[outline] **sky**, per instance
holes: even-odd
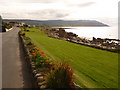
[[[109,22],[111,20],[115,20],[118,16],[118,1],[120,0],[0,0],[0,15],[5,19],[25,19],[42,20],[78,20],[95,19]]]

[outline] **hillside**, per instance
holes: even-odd
[[[95,20],[34,20],[20,19],[3,19],[3,21],[12,21],[23,22],[27,24],[33,25],[44,26],[109,26],[105,24]]]

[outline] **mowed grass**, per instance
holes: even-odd
[[[31,37],[32,41],[39,47],[47,53],[51,58],[57,62],[61,62],[63,61],[69,63],[75,74],[75,82],[81,86],[81,87],[88,88],[117,88],[118,86],[118,55],[119,54],[106,51],[93,48],[81,45],[80,45],[65,41],[52,38],[48,37],[39,30],[40,29],[30,28],[32,29],[28,29],[32,32],[27,32],[27,36]]]

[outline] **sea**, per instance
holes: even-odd
[[[62,27],[67,29],[64,30],[67,32],[72,32],[78,35],[79,37],[84,38],[91,40],[92,40],[93,37],[98,38],[104,38],[102,39],[106,38],[113,39],[118,39],[118,27],[116,26],[112,27]]]
[[[106,19],[102,22],[106,22],[104,23],[110,26],[106,27],[97,27],[99,26],[95,27],[62,27],[64,28],[68,28],[70,29],[65,29],[66,32],[72,32],[76,34],[80,37],[85,38],[91,40],[93,39],[93,37],[97,38],[101,38],[106,39],[104,38],[115,39],[119,39],[120,41],[120,37],[118,35],[118,23],[117,18],[115,19]]]

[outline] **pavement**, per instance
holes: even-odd
[[[24,53],[18,37],[18,33],[20,30],[21,29],[17,27],[13,27],[11,31],[2,33],[2,88],[32,88],[32,86],[30,74],[29,70],[25,61]]]

